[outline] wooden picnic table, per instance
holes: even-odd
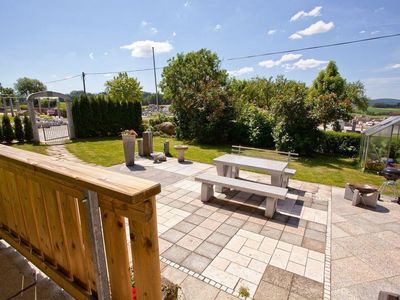
[[[239,175],[239,169],[244,168],[259,171],[263,171],[267,172],[271,174],[271,184],[275,186],[281,187],[282,185],[283,174],[288,165],[288,162],[267,159],[245,156],[229,154],[225,154],[213,160],[217,168],[217,172],[219,176],[235,177],[236,179]],[[219,187],[216,187],[216,191],[220,192],[223,190]]]

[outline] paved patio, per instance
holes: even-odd
[[[215,166],[193,162],[179,163],[172,157],[166,162],[155,164],[150,160],[138,158],[136,166],[129,168],[121,164],[108,169],[160,182],[162,186],[157,209],[161,266],[163,276],[180,285],[183,299],[237,299],[239,287],[248,287],[253,299],[376,299],[380,290],[400,293],[400,206],[395,203],[381,202],[376,210],[363,207],[353,207],[349,201],[343,199],[344,189],[299,181],[291,180],[288,199],[278,203],[278,211],[272,219],[264,218],[264,198],[243,192],[215,193],[216,197],[207,203],[200,202],[200,184],[193,180],[196,175],[202,173],[216,174]],[[8,261],[7,270],[15,269],[13,276],[5,276],[0,282],[0,292],[8,288],[8,295],[20,289],[20,274],[27,274],[26,261],[20,258],[9,260],[10,253],[17,254],[9,248],[1,247],[0,252],[0,262]],[[241,172],[242,179],[269,183],[270,176],[248,172]],[[66,297],[64,293],[60,294],[50,280],[41,280],[46,291],[52,291],[52,295]],[[67,153],[61,153],[58,159],[76,159]],[[26,294],[21,298],[30,299]]]

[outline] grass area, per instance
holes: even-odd
[[[391,113],[400,113],[400,108],[383,108],[373,107],[369,106],[366,112],[360,111],[356,111],[356,114],[368,115],[373,116],[387,116]]]
[[[355,160],[350,158],[343,158],[335,156],[315,155],[314,157],[304,158],[300,158],[296,161],[290,163],[289,167],[296,169],[298,173],[293,177],[296,179],[323,184],[343,187],[347,182],[372,184],[378,186],[382,183],[383,177],[373,174],[359,171]],[[123,154],[122,142],[120,138],[110,138],[108,139],[96,139],[78,140],[66,145],[67,149],[77,157],[87,162],[105,166],[111,166],[117,164],[123,163],[124,159]],[[188,144],[189,148],[185,154],[185,157],[190,160],[206,163],[212,163],[213,159],[219,156],[230,152],[230,146],[214,146],[201,145],[179,141],[173,138],[169,138],[155,137],[153,141],[154,151],[163,151],[163,142],[166,140],[170,141],[170,150],[172,155],[176,157],[178,155],[172,146],[182,144]]]
[[[24,150],[34,152],[41,154],[47,155],[47,147],[46,145],[28,144],[13,144],[12,147],[18,148]]]

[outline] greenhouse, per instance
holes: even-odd
[[[362,134],[360,148],[360,163],[362,170],[381,171],[384,167],[389,166],[400,168],[400,143],[399,139],[400,131],[400,116],[393,116],[395,117],[390,117],[376,125],[366,130]]]

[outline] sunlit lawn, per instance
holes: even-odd
[[[46,145],[28,144],[13,144],[12,147],[18,148],[23,150],[35,152],[37,153],[46,155],[47,153],[47,147]]]
[[[346,182],[359,183],[366,183],[379,186],[382,182],[383,178],[375,174],[359,172],[356,163],[352,158],[341,158],[336,156],[318,155],[308,158],[301,158],[297,161],[290,163],[289,167],[296,169],[297,171],[294,179],[336,186],[344,186]],[[96,139],[78,140],[66,145],[67,149],[79,158],[87,162],[93,163],[104,166],[110,166],[123,163],[124,159],[123,154],[122,142],[120,138],[111,138],[109,139]],[[187,143],[170,138],[155,137],[153,141],[154,151],[163,151],[163,141],[170,140],[170,153],[176,158],[177,154],[173,147],[174,145],[185,144],[189,144],[189,150],[185,153],[185,157],[190,160],[205,163],[212,163],[213,159],[219,156],[230,152],[230,146],[209,146]]]

